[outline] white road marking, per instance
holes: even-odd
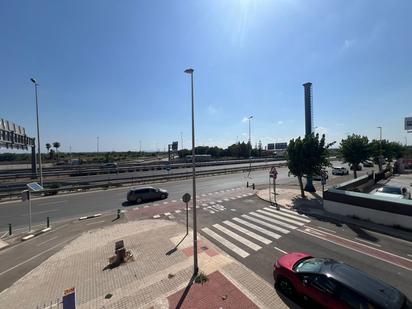
[[[169,203],[167,202],[163,202],[164,205]]]
[[[87,225],[91,225],[100,223],[104,223],[106,221],[102,220],[100,221],[96,221],[84,224]]]
[[[242,217],[254,222],[258,223],[261,225],[268,227],[272,229],[280,232],[284,234],[288,234],[289,232],[290,231],[283,228],[277,226],[266,222],[259,219],[257,219],[247,215],[242,215]]]
[[[217,200],[217,203],[222,203],[222,200]]]
[[[207,207],[209,205],[205,203],[204,203],[200,205],[204,206],[202,207]]]
[[[305,218],[309,218],[309,217],[303,214],[298,213],[297,211],[293,211],[283,208],[280,209],[282,210],[278,210],[277,209],[275,206],[269,206],[269,207],[278,211],[284,212],[294,215]]]
[[[155,203],[155,204],[152,205],[154,206],[159,206],[159,203]]]
[[[326,228],[319,226],[316,227],[319,228],[323,230],[330,231],[328,232],[336,233],[336,231]]]
[[[224,198],[224,201],[229,201],[229,198]]]
[[[250,255],[245,251],[219,235],[214,232],[208,228],[203,228],[202,231],[219,242],[226,247],[243,258],[245,258]]]
[[[296,229],[298,227],[272,218],[268,218],[267,216],[272,217],[272,216],[276,218],[273,214],[266,212],[262,210],[258,210],[256,211],[264,215],[262,215],[256,214],[258,213],[251,212],[249,213],[257,217],[264,219],[268,221],[284,227],[292,229]],[[299,226],[304,225],[303,223],[297,222],[296,224]]]
[[[180,213],[182,211],[180,210],[175,210],[175,213]]]
[[[231,211],[235,211],[237,210],[232,208]]]
[[[285,254],[287,254],[287,252],[277,247],[275,247],[273,248]]]
[[[235,200],[237,198],[235,197],[230,197],[230,199]]]
[[[57,236],[55,236],[45,241],[38,243],[37,246],[40,246],[44,244],[57,238],[59,237]]]
[[[323,240],[349,249],[374,258],[397,266],[411,271],[412,269],[400,264],[384,258],[380,257],[378,257],[368,252],[363,251],[359,249],[354,248],[342,243],[337,243],[334,241],[327,238],[326,239],[327,234],[344,240],[356,244],[360,245],[373,250],[382,252],[387,254],[407,261],[412,262],[412,260],[389,252],[384,250],[368,246],[362,243],[357,242],[346,238],[331,234],[326,232],[320,231],[322,233],[316,233],[322,236],[315,236],[310,233],[313,233],[313,228],[311,229],[300,230],[298,229],[297,231],[304,233],[311,236],[316,237]],[[310,231],[312,232],[308,232],[308,230]],[[320,234],[323,233],[325,234]]]
[[[76,237],[68,239],[57,244],[39,253],[24,261],[19,263],[12,267],[0,273],[0,276],[26,263],[31,261],[31,260],[35,259],[40,256],[44,254],[49,251],[50,251],[63,244],[70,241],[75,238],[77,238],[77,235]]]
[[[39,206],[42,205],[48,205],[57,204],[64,203],[68,202],[68,200],[64,200],[62,201],[57,201],[44,203],[40,203]]]
[[[170,202],[175,203],[177,202],[177,200],[173,200]]]
[[[169,212],[164,213],[165,216],[170,216],[172,214]]]
[[[211,205],[217,204],[216,203],[212,201],[208,203],[210,204]]]
[[[238,199],[243,197],[240,195],[239,195],[235,197],[238,198]]]
[[[168,216],[169,219],[173,219],[176,218],[172,215]]]
[[[234,239],[240,242],[246,246],[256,251],[257,251],[262,248],[262,247],[237,234],[224,227],[219,224],[214,224],[213,227],[228,235]]]
[[[204,197],[207,195],[205,194],[200,195],[203,197]]]
[[[303,225],[306,223],[310,222],[311,221],[303,218],[298,218],[294,216],[287,214],[281,212],[283,211],[278,211],[265,207],[264,209],[267,211],[271,212],[273,215],[282,220],[288,222],[299,225]],[[300,221],[295,221],[298,220]],[[294,219],[291,219],[292,218]]]
[[[148,208],[149,206],[150,205],[145,205],[144,208]]]
[[[160,215],[154,215],[153,218],[155,219],[160,218]]]
[[[368,241],[361,238],[355,237],[356,240],[361,241],[368,244],[379,247],[381,247],[381,245],[379,244]]]
[[[228,220],[222,222],[232,228],[237,230],[265,244],[270,244],[272,241],[259,235],[240,226]]]
[[[275,239],[278,239],[282,236],[280,235],[275,233],[260,227],[249,222],[243,220],[239,218],[236,217],[231,220],[233,220],[247,226],[247,227],[255,229],[255,230],[260,232]]]
[[[211,210],[209,211],[212,215],[213,214],[216,212]]]

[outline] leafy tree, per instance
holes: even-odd
[[[58,142],[55,142],[54,141],[53,146],[56,150],[57,160],[58,158],[58,148],[62,145]]]
[[[48,153],[51,147],[52,147],[50,143],[46,143],[45,147],[46,147],[47,151]]]
[[[314,135],[312,132],[312,134],[305,136],[302,140],[300,136],[299,138],[290,140],[287,150],[287,161],[290,172],[294,175],[298,177],[298,179],[302,197],[305,197],[302,179],[303,175],[312,175],[322,169],[322,167],[329,166],[330,164],[328,157],[328,148],[335,143],[326,144],[324,134],[320,139],[318,134]]]
[[[344,161],[350,164],[353,168],[354,174],[354,178],[357,178],[357,168],[359,164],[364,162],[368,160],[371,155],[371,149],[366,136],[362,136],[353,134],[351,136],[347,136],[347,138],[342,140],[340,144],[340,148],[339,151]]]

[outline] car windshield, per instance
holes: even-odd
[[[321,258],[309,258],[311,259],[306,259],[302,261],[302,260],[298,262],[293,266],[293,270],[297,272],[303,272],[318,273],[323,265],[325,261],[325,259]]]
[[[377,191],[384,193],[393,194],[402,194],[401,190],[402,189],[398,187],[386,186],[381,188]]]

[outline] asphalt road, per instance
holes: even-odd
[[[353,266],[401,290],[410,298],[412,297],[412,243],[374,232],[355,226],[319,220],[313,217],[304,217],[294,212],[279,211],[275,209],[267,210],[269,204],[254,196],[219,203],[226,209],[219,211],[198,211],[198,228],[201,235],[207,238],[227,253],[254,271],[268,282],[273,285],[273,263],[286,252],[305,252],[318,257],[329,257]],[[180,223],[185,224],[185,213],[173,214]],[[256,235],[245,235],[246,230],[266,239],[267,240],[257,240]],[[266,232],[271,231],[279,235],[280,239],[275,239]],[[283,231],[273,229],[273,225],[278,228],[280,227]],[[275,222],[271,220],[281,221],[283,225]],[[230,244],[222,244],[222,239]],[[256,229],[263,227],[266,231]],[[236,247],[230,249],[231,244]],[[257,249],[256,245],[262,248]],[[239,231],[239,227],[244,229]],[[271,241],[268,245],[267,241]]]
[[[126,193],[132,187],[123,187],[114,189],[93,191],[61,195],[46,197],[41,197],[33,198],[32,203],[32,225],[46,224],[46,218],[49,217],[52,222],[65,219],[77,218],[81,216],[104,212],[116,209],[123,208],[123,203],[126,199]],[[268,170],[252,171],[251,178],[247,178],[247,173],[237,173],[218,176],[197,178],[197,194],[205,193],[232,188],[246,186],[246,182],[255,183],[258,187],[268,185]],[[29,220],[29,212],[28,201],[14,201],[0,203],[0,236],[7,231],[9,222],[12,224],[13,229],[22,229],[27,228]],[[166,189],[169,193],[169,200],[179,200],[184,193],[188,192],[192,193],[192,181],[189,179],[159,183],[155,183],[151,185]],[[288,176],[288,170],[286,167],[278,168],[277,182],[279,185],[286,184],[297,185],[296,178]],[[334,176],[329,172],[329,185],[349,179],[352,175],[346,176]]]

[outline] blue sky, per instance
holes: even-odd
[[[252,142],[282,142],[304,134],[303,82],[312,82],[314,98],[314,125],[332,141],[338,141],[348,133],[366,134],[370,139],[379,137],[377,126],[383,126],[383,138],[404,142],[403,118],[412,115],[412,34],[412,1],[350,1],[267,0],[143,1],[72,0],[68,1],[0,1],[0,117],[25,126],[30,136],[35,136],[35,118],[34,89],[28,78],[34,76],[39,83],[41,130],[41,143],[61,141],[63,151],[91,151],[96,150],[96,137],[100,136],[100,151],[138,150],[140,139],[144,150],[162,149],[173,140],[179,140],[182,131],[185,148],[189,146],[191,130],[190,105],[190,77],[182,72],[189,67],[195,68],[196,131],[198,144],[226,146],[238,140],[247,140],[248,125],[244,118],[252,114]]]

